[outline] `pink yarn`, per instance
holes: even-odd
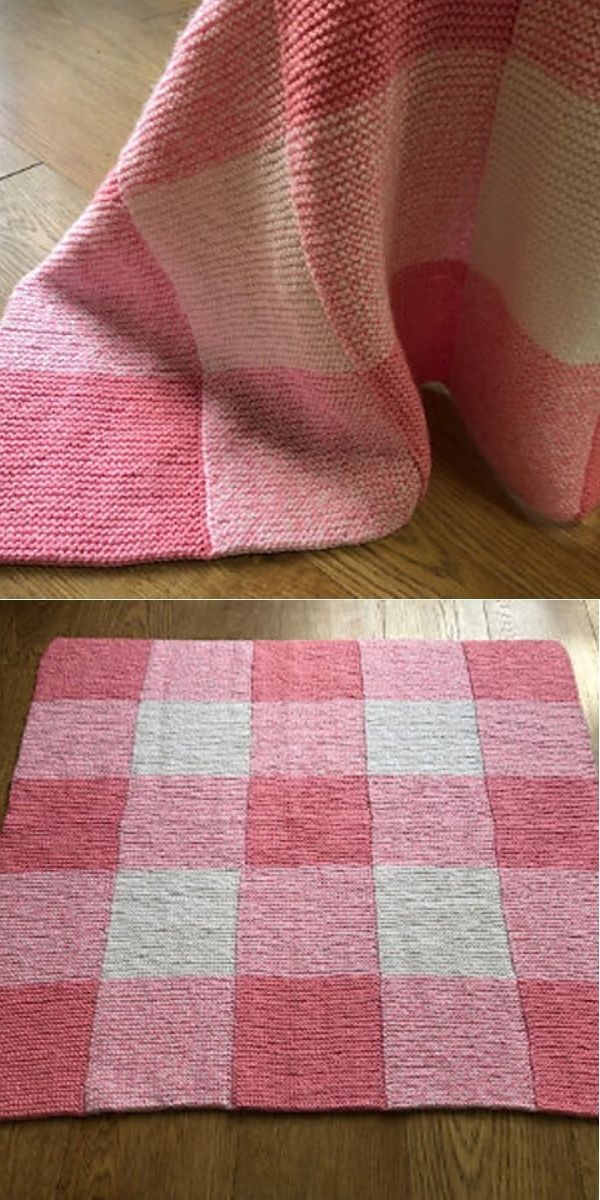
[[[322,546],[375,538],[406,524],[427,486],[431,453],[418,386],[435,379],[449,386],[471,435],[507,488],[545,516],[561,522],[582,516],[600,502],[600,389],[595,261],[600,62],[593,13],[585,0],[573,0],[567,21],[553,0],[372,0],[358,8],[353,0],[205,0],[177,41],[171,60],[111,173],[82,216],[45,262],[16,286],[0,332],[0,561],[111,563]]]
[[[589,1115],[597,1111],[597,785],[587,731],[569,661],[559,645],[541,642],[197,642],[57,639],[42,659],[0,838],[0,1118],[189,1106],[285,1109],[395,1109],[432,1106],[515,1108]]]

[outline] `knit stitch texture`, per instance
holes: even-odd
[[[541,642],[200,642],[57,640],[42,659],[0,839],[0,1116],[9,1117],[178,1106],[302,1109],[484,1106],[591,1114],[597,1109],[596,788],[589,738],[568,659],[560,645]]]
[[[597,0],[210,0],[205,0],[178,40],[172,58],[121,155],[84,214],[44,263],[16,286],[0,334],[0,560],[108,563],[324,546],[379,537],[407,523],[428,482],[430,447],[418,386],[435,379],[449,386],[473,439],[508,489],[530,507],[559,522],[583,515],[600,503],[600,311],[598,295],[598,181],[600,177],[600,45]]]

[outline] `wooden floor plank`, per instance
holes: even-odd
[[[585,603],[589,618],[597,641],[599,640],[600,610],[600,604],[598,599],[586,599]]]
[[[476,640],[489,637],[489,628],[485,604],[483,600],[466,599],[453,601],[456,615],[457,627],[460,638]]]
[[[382,1114],[294,1114],[185,1111],[12,1122],[0,1124],[0,1197],[15,1200],[140,1200],[324,1200],[545,1200],[593,1200],[597,1195],[597,1126],[591,1121],[516,1112],[431,1111]],[[4,797],[31,696],[39,656],[51,638],[59,635],[155,637],[324,637],[387,636],[484,636],[488,619],[492,636],[556,636],[565,643],[578,667],[578,679],[593,671],[596,649],[584,602],[444,601],[205,601],[188,602],[115,600],[70,602],[6,602],[0,605],[0,723],[4,733],[0,785]],[[587,703],[595,703],[589,686]]]
[[[138,0],[98,4],[85,0],[4,0],[0,10],[0,134],[14,141],[83,188],[93,190],[109,170],[167,60],[177,31],[185,21],[186,10],[173,6],[172,10]]]
[[[37,164],[38,160],[19,146],[0,135],[0,181],[7,177],[16,173],[26,170],[32,166]]]
[[[455,639],[459,636],[457,626],[455,609],[452,601],[430,599],[417,602],[410,600],[386,600],[382,602],[384,621],[385,637],[443,638],[447,637]]]
[[[87,193],[42,163],[0,179],[0,306],[6,302],[15,284],[47,255],[81,212],[87,200]]]

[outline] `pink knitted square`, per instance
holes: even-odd
[[[12,1118],[60,1114],[82,1114],[85,1110],[85,1086],[88,1064],[88,1055],[97,988],[96,981],[79,979],[75,981],[0,987],[0,1010],[3,1034],[0,1038],[0,1110],[5,1117]]]
[[[105,948],[105,935],[109,920],[113,875],[107,871],[62,870],[49,872],[29,871],[22,874],[0,875],[0,985],[72,980],[98,977]]]
[[[368,868],[331,865],[292,867],[248,867],[243,875],[240,886],[237,957],[238,971],[243,974],[286,975],[342,975],[375,973],[377,969],[377,936],[374,891],[372,873]]]
[[[388,641],[361,641],[361,656],[364,680],[364,690],[366,699],[415,700],[471,699],[471,689],[462,646],[459,642],[445,641],[392,640]]]
[[[576,777],[536,777],[530,778],[490,776],[487,781],[488,793],[494,816],[497,860],[500,865],[510,867],[546,867],[596,870],[598,862],[598,787],[594,778]]]
[[[246,843],[246,862],[253,866],[294,866],[324,863],[370,864],[371,858],[370,816],[366,777],[333,778],[308,776],[304,778],[251,778],[249,792]]]
[[[34,701],[31,707],[15,772],[15,778],[81,779],[85,778],[129,776],[137,709],[136,702],[128,700],[57,700]]]
[[[13,474],[7,517],[14,517],[22,550],[17,559],[101,564],[208,555],[209,547],[205,526],[199,428],[200,412],[198,378],[191,375],[101,373],[97,364],[106,360],[106,350],[92,335],[88,347],[93,372],[42,370],[37,357],[31,369],[2,372],[1,411],[6,412],[7,401],[14,412],[16,441],[27,445],[27,459],[17,477],[14,473],[14,441],[2,438],[0,482]],[[58,304],[62,308],[66,329],[71,325],[70,311],[81,306],[63,296],[59,284],[47,302],[36,302],[27,315],[39,332]],[[35,477],[42,480],[43,504],[30,504]],[[11,531],[0,526],[0,555]],[[78,342],[82,332],[76,329],[74,341]]]
[[[133,776],[130,782],[129,794],[121,825],[121,843],[120,862],[122,867],[139,869],[166,868],[240,867],[243,861],[248,780],[191,776]]]
[[[119,849],[119,824],[127,795],[128,783],[126,779],[95,778],[77,780],[17,779],[13,782],[8,809],[0,839],[0,872],[46,871],[68,869],[116,869]]]
[[[516,980],[425,977],[382,978],[382,1000],[387,1092],[388,1104],[399,1107],[507,1105],[529,1109],[534,1102],[533,1083],[528,1056],[527,1034],[524,1026]]]
[[[104,980],[100,986],[91,1044],[87,1096],[87,1109],[148,1108],[183,1105],[228,1105],[230,1095],[231,1079],[234,986],[232,980],[221,978],[174,978],[159,979]]]
[[[233,1103],[242,1107],[261,1107],[274,1109],[385,1108],[385,1094],[379,984],[376,975],[340,976],[308,978],[249,977],[241,974],[237,984]]]
[[[535,1073],[535,1098],[538,1108],[558,1112],[577,1112],[592,1116],[598,1113],[598,990],[596,982],[548,979],[523,979],[518,983],[528,1032],[532,1065]]]
[[[569,658],[561,644],[550,641],[505,641],[501,642],[473,641],[464,643],[475,699],[504,700],[537,700],[578,702],[577,690]]]
[[[501,884],[505,917],[509,934],[515,971],[519,979],[597,980],[598,968],[597,953],[598,915],[597,879],[593,871],[504,867],[501,871]]]
[[[374,862],[411,865],[454,866],[495,866],[494,829],[484,779],[474,776],[407,775],[390,777],[369,776],[369,789],[373,822],[372,837]]]
[[[360,655],[358,643],[354,641],[286,641],[256,641],[254,656],[252,694],[255,701],[289,700],[294,701],[340,699],[361,699],[363,695]]]
[[[366,774],[366,763],[363,704],[359,701],[349,700],[329,700],[317,704],[311,701],[297,702],[286,701],[262,702],[253,704],[251,760],[252,773],[257,776],[305,776],[308,770],[312,776],[346,776]]]
[[[151,646],[150,641],[131,639],[91,639],[57,638],[51,642],[42,658],[38,671],[35,693],[35,700],[66,700],[89,699],[137,700],[140,695]]]
[[[153,641],[142,697],[147,700],[249,701],[252,655],[252,643],[243,641],[186,641]]]
[[[595,768],[587,726],[578,704],[566,702],[527,700],[477,700],[477,712],[483,759],[487,776],[579,776],[594,778]]]

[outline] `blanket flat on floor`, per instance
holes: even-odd
[[[434,379],[448,385],[473,438],[507,488],[533,509],[558,522],[583,516],[600,502],[600,305],[598,289],[598,189],[600,177],[600,41],[597,4],[586,0],[278,0],[205,0],[177,42],[173,56],[120,157],[85,213],[44,263],[18,285],[7,307],[0,338],[0,561],[111,563],[324,546],[379,537],[407,523],[427,484],[431,454],[418,386]]]
[[[559,645],[540,642],[256,642],[98,641],[58,639],[45,652],[18,760],[0,846],[0,1113],[5,1117],[178,1106],[248,1107],[289,1110],[480,1106],[591,1114],[597,1108],[596,789],[590,743],[568,658]]]

